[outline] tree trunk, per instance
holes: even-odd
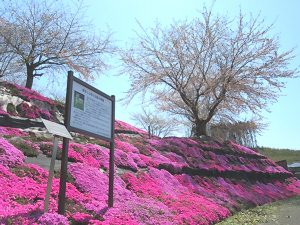
[[[193,129],[193,135],[196,137],[201,137],[199,136],[203,135],[207,136],[207,122],[205,121],[200,121],[202,120],[195,122]]]
[[[33,76],[34,68],[29,65],[26,65],[27,69],[27,75],[26,86],[24,87],[31,89],[33,84],[34,74]]]

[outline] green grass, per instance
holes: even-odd
[[[241,211],[225,220],[221,222],[216,224],[217,225],[255,225],[260,223],[264,223],[276,220],[276,216],[273,212],[276,210],[275,206],[269,205],[263,205],[265,206],[260,206],[255,208]]]
[[[300,150],[281,149],[277,149],[264,147],[258,147],[257,150],[262,154],[268,157],[274,161],[287,160],[288,164],[295,162],[300,162]]]

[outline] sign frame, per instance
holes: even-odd
[[[67,92],[68,99],[66,99],[66,102],[67,110],[69,113],[69,115],[66,122],[67,122],[67,127],[69,131],[73,131],[74,132],[79,133],[96,138],[97,138],[110,142],[114,139],[113,138],[112,133],[110,138],[105,137],[105,136],[93,133],[86,130],[75,127],[70,125],[71,118],[71,114],[72,100],[73,100],[72,96],[74,87],[73,86],[74,82],[75,82],[90,90],[95,93],[108,100],[111,101],[112,108],[111,111],[112,115],[111,116],[111,123],[110,128],[112,132],[113,127],[113,123],[114,109],[113,105],[115,105],[115,100],[114,96],[110,96],[92,86],[85,82],[77,78],[76,78],[73,74],[68,77],[68,82],[69,86],[67,90],[68,94]]]
[[[115,131],[115,95],[110,96],[106,94],[92,86],[84,82],[77,78],[73,76],[73,71],[68,71],[68,76],[66,96],[65,109],[64,120],[64,124],[68,131],[72,131],[96,138],[97,138],[110,142],[109,153],[109,176],[108,199],[108,207],[113,207],[114,201],[113,197],[114,195],[114,153],[115,145],[114,141]],[[81,129],[74,127],[70,126],[70,118],[72,99],[73,85],[74,81],[88,89],[105,98],[111,101],[111,129],[111,133],[110,138]],[[58,213],[64,215],[65,211],[66,190],[67,170],[68,162],[68,158],[69,138],[63,138],[62,154],[61,167],[60,180],[60,184],[58,198]]]

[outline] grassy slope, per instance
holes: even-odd
[[[250,209],[241,211],[225,220],[221,222],[216,224],[217,225],[257,225],[266,223],[271,224],[278,224],[279,217],[285,215],[280,215],[279,210],[279,208],[283,208],[288,206],[287,205],[292,203],[296,203],[300,200],[300,196],[296,196],[298,197],[292,197],[292,198],[279,201],[271,203],[272,204],[267,204]]]
[[[274,161],[287,160],[288,164],[295,162],[300,162],[300,150],[279,149],[278,149],[263,147],[259,147],[258,150],[261,154],[265,155],[270,158]]]

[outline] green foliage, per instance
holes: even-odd
[[[88,213],[88,212],[80,203],[68,198],[66,200],[66,211],[72,213],[72,214],[77,212],[84,213]]]
[[[8,89],[9,87],[10,93],[12,96],[22,97],[20,95],[20,90],[16,87],[15,86],[10,84],[7,84],[5,85]]]
[[[18,216],[20,215],[16,216],[13,217],[9,218],[8,218],[5,224],[10,225],[18,224],[22,224],[23,221],[22,216]]]
[[[37,136],[33,133],[29,133],[30,136],[26,137],[23,137],[24,140],[28,140],[39,145],[42,142],[48,142],[53,140],[53,137],[51,136]]]
[[[28,167],[25,165],[21,165],[13,168],[11,168],[11,172],[15,174],[17,176],[22,178],[23,177],[29,177],[33,179],[37,182],[40,183],[44,181],[42,180],[47,178],[46,177],[41,175],[36,169]]]
[[[76,134],[75,139],[74,137],[74,142],[84,144],[82,143],[87,143],[94,144],[105,147],[105,148],[109,148],[109,142],[99,139],[79,134]]]
[[[67,176],[66,181],[69,183],[75,184],[75,180],[69,172],[67,172]],[[60,179],[60,170],[55,170],[54,173],[54,177],[58,179]]]
[[[56,101],[54,101],[56,105],[55,109],[59,111],[60,113],[64,115],[65,112],[64,107],[64,103]]]
[[[31,143],[27,141],[27,142],[23,140],[11,140],[10,143],[23,152],[25,156],[32,157],[37,157],[39,154],[38,150],[33,147],[33,146],[28,143]]]
[[[268,157],[274,161],[287,160],[288,164],[295,162],[299,162],[300,160],[300,150],[281,149],[270,148],[264,147],[258,147],[257,149],[259,152],[260,153]]]
[[[26,205],[31,203],[30,200],[24,197],[16,196],[14,200],[16,202],[22,205]]]
[[[7,112],[11,115],[16,115],[17,114],[16,109],[16,108],[12,103],[8,103],[7,106]]]
[[[40,150],[48,157],[52,157],[53,145],[53,143],[49,142],[43,142],[45,143],[40,143],[39,146],[40,146]],[[62,156],[62,151],[60,146],[58,146],[56,157],[57,160],[61,160]]]
[[[271,205],[266,205],[264,206],[260,206],[252,209],[246,210],[244,210],[229,218],[217,224],[218,225],[242,225],[240,224],[247,225],[254,225],[262,223],[266,223],[271,221],[275,221],[276,217],[273,213],[275,209],[275,207]]]
[[[279,208],[285,207],[288,204],[294,203],[299,201],[300,197],[300,196],[296,196],[298,197],[293,197],[289,199],[274,202],[270,204],[263,205],[258,207],[246,210],[242,210],[242,211],[215,225],[257,225],[267,223],[278,224],[278,214]]]

